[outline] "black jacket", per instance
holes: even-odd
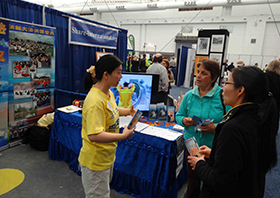
[[[257,165],[257,156],[258,140],[257,136],[259,123],[258,108],[257,104],[251,104],[247,103],[232,109],[217,126],[212,149],[208,163],[202,160],[197,163],[195,171],[204,183],[202,190],[200,194],[200,198],[234,198],[239,197],[250,198],[261,197],[263,196],[264,182],[264,174],[259,173]]]
[[[271,93],[272,91],[273,97],[275,100],[277,104],[278,112],[280,112],[280,75],[277,74],[277,73],[270,71],[266,71],[266,73],[265,73],[268,78],[269,84],[269,89]]]

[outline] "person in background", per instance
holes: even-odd
[[[232,72],[232,71],[235,67],[232,61],[231,63],[227,68],[228,71]]]
[[[110,198],[110,188],[109,184],[112,177],[113,169],[113,164],[115,160],[115,156],[117,144],[118,141],[130,138],[133,135],[135,128],[129,130],[126,125],[120,135],[119,130],[119,116],[134,115],[136,111],[132,105],[130,109],[121,108],[116,106],[114,95],[109,88],[117,86],[122,76],[121,72],[123,63],[115,55],[104,55],[97,61],[95,66],[91,66],[87,71],[84,81],[84,89],[89,91],[84,102],[82,116],[82,129],[81,133],[82,137],[82,148],[81,148],[78,160],[81,166],[82,177],[82,182],[86,198],[95,197]]]
[[[143,54],[143,58],[141,59],[140,60],[139,66],[140,68],[141,73],[142,72],[146,72],[147,69],[146,64],[146,60],[147,62],[146,58],[146,54]]]
[[[258,63],[255,63],[255,66],[258,67]]]
[[[132,58],[133,60],[132,61],[131,72],[139,72],[139,57],[135,55],[131,56],[134,58]]]
[[[245,66],[245,64],[243,60],[238,60],[236,64],[237,67],[241,67]]]
[[[172,57],[170,61],[170,68],[176,68],[176,64],[175,57]]]
[[[168,75],[169,82],[168,89],[168,95],[170,92],[171,87],[172,89],[171,84],[172,83],[174,82],[174,77],[173,73],[170,68],[169,69],[170,64],[168,60],[169,59],[163,59],[162,61],[162,65],[166,68]]]
[[[126,66],[126,71],[129,72],[130,71],[131,59],[131,55],[129,54],[127,55]]]
[[[273,98],[275,99],[277,106],[278,112],[280,112],[280,61],[276,59],[270,61],[268,65],[265,68],[265,73],[268,78],[269,84],[269,91],[273,94]]]
[[[194,136],[197,141],[198,145],[206,145],[211,149],[215,133],[216,126],[223,118],[224,112],[226,112],[230,109],[229,105],[224,108],[220,95],[221,89],[216,82],[216,81],[219,76],[219,63],[214,60],[202,59],[197,65],[196,85],[193,90],[186,93],[179,107],[179,110],[176,115],[176,119],[177,123],[184,127],[185,127],[184,138],[186,140]],[[187,198],[194,198],[199,197],[200,189],[200,184],[201,182],[199,178],[188,164],[187,167],[188,179]],[[210,119],[214,120],[207,126],[201,126],[199,131],[195,131],[195,123],[192,119],[193,115],[199,117],[205,120]]]
[[[277,162],[276,137],[279,125],[279,115],[277,111],[276,104],[268,89],[268,82],[264,73],[258,68],[254,66],[245,66],[247,67],[235,68],[229,76],[228,80],[223,88],[223,93],[224,103],[233,107],[219,124],[216,129],[214,141],[212,149],[205,146],[200,147],[202,156],[200,157],[189,156],[188,161],[199,177],[203,181],[203,185],[200,198],[219,198],[225,197],[229,198],[244,197],[254,197],[258,198],[264,196],[265,180],[265,175]],[[207,163],[204,158],[209,158]]]
[[[156,54],[153,60],[153,64],[147,69],[146,73],[151,74],[159,74],[159,79],[158,94],[157,98],[158,98],[157,102],[164,102],[165,106],[167,103],[167,97],[169,81],[167,73],[165,67],[161,65],[162,61],[163,58],[161,54]]]
[[[229,70],[228,69],[228,59],[226,59],[224,64],[223,64],[225,68],[225,71]]]

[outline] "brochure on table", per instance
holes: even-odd
[[[152,126],[149,125],[144,123],[138,122],[136,125],[136,129],[135,131],[145,134],[163,138],[169,140],[169,141],[173,141],[177,139],[179,137],[183,135],[181,132],[173,131],[175,130],[168,129]],[[120,128],[126,126],[124,125],[128,125],[132,118],[132,116],[123,116],[119,118],[120,122]]]

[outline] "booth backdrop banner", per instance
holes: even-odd
[[[92,23],[90,24],[87,22],[78,21],[71,18],[69,18],[69,43],[72,44],[83,45],[87,46],[102,47],[106,48],[115,49],[117,48],[118,30],[113,29],[99,26]]]
[[[0,43],[1,41],[0,50],[0,92],[7,91],[8,89],[8,69],[9,51],[9,24],[7,21],[1,20],[0,21]]]
[[[8,92],[0,92],[0,149],[8,144]]]
[[[9,24],[9,45],[8,78],[8,90],[9,138],[9,142],[16,142],[22,138],[24,131],[32,125],[36,124],[38,119],[44,114],[54,111],[54,98],[55,76],[55,29],[50,27],[42,26],[13,20],[8,22]]]
[[[8,91],[8,71],[9,51],[9,24],[8,22],[4,20],[0,20],[0,150],[6,146],[7,146],[8,142]]]

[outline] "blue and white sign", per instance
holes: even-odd
[[[101,47],[113,49],[116,49],[117,45],[118,31],[117,29],[108,28],[104,26],[94,25],[96,24],[91,23],[74,20],[70,18],[69,19],[69,43],[72,44],[83,45],[88,46]]]

